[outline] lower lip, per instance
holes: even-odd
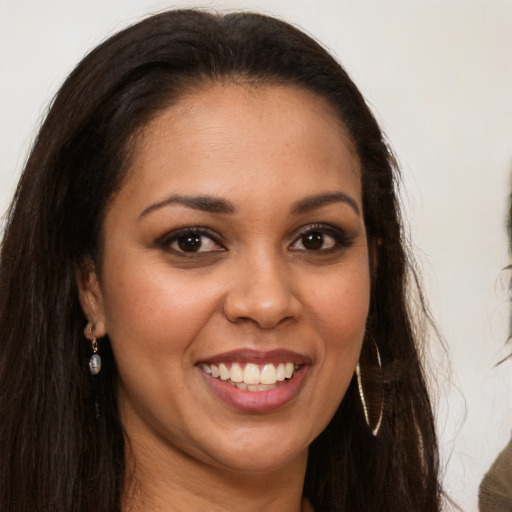
[[[281,408],[292,402],[299,393],[309,368],[309,365],[303,365],[297,370],[292,378],[283,382],[279,387],[266,391],[244,391],[224,381],[213,377],[198,369],[214,394],[222,401],[231,407],[240,411],[246,412],[261,413],[271,412]]]

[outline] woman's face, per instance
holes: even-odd
[[[104,249],[100,281],[93,273],[82,287],[82,301],[98,337],[108,334],[119,370],[118,395],[122,420],[134,452],[144,453],[154,460],[188,460],[244,472],[262,472],[306,461],[307,447],[328,424],[346,392],[359,356],[369,304],[370,286],[367,240],[363,221],[359,161],[342,127],[327,102],[307,91],[285,86],[259,86],[215,85],[186,96],[151,122],[141,136],[129,174],[108,209],[104,224]]]

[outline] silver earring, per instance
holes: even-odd
[[[381,426],[383,414],[383,400],[380,400],[380,404],[379,413],[377,420],[373,425],[370,417],[370,413],[366,401],[364,392],[362,379],[361,372],[360,363],[358,362],[356,366],[356,373],[359,392],[360,397],[363,409],[365,420],[373,435],[373,436],[377,436],[378,433]],[[374,341],[374,345],[376,353],[376,361],[379,368],[381,369],[382,367],[380,355],[378,347]]]
[[[93,325],[90,328],[90,333],[92,337],[91,345],[93,353],[90,358],[89,363],[89,368],[91,375],[95,376],[100,372],[101,368],[101,358],[98,353],[98,343],[96,338],[93,334]]]

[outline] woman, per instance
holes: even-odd
[[[0,508],[22,510],[199,510],[432,511],[440,509],[437,450],[432,413],[416,348],[416,338],[406,300],[408,266],[395,193],[395,164],[374,118],[348,75],[316,42],[284,22],[254,14],[214,15],[196,11],[173,11],[154,16],[112,37],[86,57],[66,81],[48,113],[21,179],[11,210],[2,246],[0,274],[1,403],[1,475]]]

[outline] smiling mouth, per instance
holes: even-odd
[[[286,381],[292,379],[296,371],[300,369],[301,365],[291,362],[277,363],[279,364],[267,363],[261,364],[232,362],[234,363],[201,363],[198,365],[204,372],[212,377],[225,382],[243,391],[259,392],[266,391],[279,387]]]

